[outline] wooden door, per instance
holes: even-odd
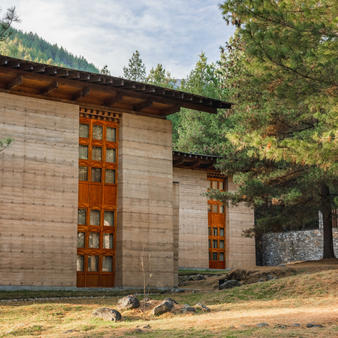
[[[77,271],[77,287],[110,287],[114,285],[116,217],[117,189],[118,130],[118,124],[115,122],[98,120],[89,118],[80,118],[79,141],[79,191],[78,228]]]
[[[208,200],[208,232],[209,254],[209,268],[220,269],[225,269],[225,209],[224,204],[220,202],[215,200]],[[210,185],[210,189],[224,190],[224,179],[220,178],[208,178]]]

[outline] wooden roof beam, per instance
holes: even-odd
[[[122,94],[120,91],[116,91],[116,94],[112,97],[105,100],[104,103],[105,106],[111,106],[121,100],[122,100],[123,95]]]
[[[18,74],[15,78],[7,83],[6,87],[8,90],[13,89],[14,89],[19,86],[23,83],[23,76],[20,74]]]
[[[153,104],[153,100],[149,99],[147,100],[146,100],[140,103],[133,105],[133,110],[136,111],[140,111],[146,108],[151,106]]]
[[[86,87],[84,87],[79,91],[72,96],[73,101],[74,100],[77,100],[83,97],[88,95],[90,91],[90,89],[87,85]]]
[[[162,116],[166,116],[177,112],[180,111],[180,105],[174,105],[170,107],[165,109],[161,110],[159,115]]]
[[[59,85],[57,81],[54,81],[49,84],[49,85],[45,87],[40,90],[40,94],[44,95],[48,95],[58,88]]]

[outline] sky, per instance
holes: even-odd
[[[3,12],[7,7],[15,6],[21,22],[13,27],[26,31],[32,31],[49,42],[62,46],[70,52],[76,55],[81,55],[101,69],[105,64],[114,76],[122,76],[122,67],[127,65],[130,57],[135,50],[139,51],[148,71],[160,62],[175,78],[185,78],[196,62],[200,53],[205,52],[209,61],[217,61],[219,54],[219,46],[223,45],[234,32],[234,28],[225,24],[219,6],[220,0],[47,0],[2,0],[0,5]]]

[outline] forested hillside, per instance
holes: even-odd
[[[40,37],[36,34],[32,33],[26,33],[19,30],[12,29],[11,33],[5,42],[0,44],[0,54],[6,55],[17,58],[34,61],[35,62],[45,63],[65,67],[91,72],[99,73],[99,69],[82,57],[75,56],[63,48],[55,44],[51,44]]]

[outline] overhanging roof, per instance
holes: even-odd
[[[48,99],[75,103],[81,105],[88,105],[125,110],[161,118],[178,111],[183,107],[216,114],[217,109],[231,109],[231,103],[213,99],[180,91],[124,79],[107,75],[92,73],[28,61],[0,55],[0,91]]]
[[[197,169],[202,170],[215,170],[214,166],[216,162],[219,157],[214,155],[204,155],[188,153],[183,152],[173,151],[173,166],[179,168]]]

